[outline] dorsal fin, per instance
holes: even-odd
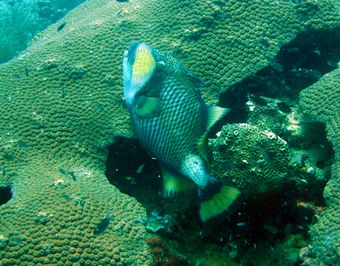
[[[212,126],[231,110],[229,109],[216,106],[208,105],[204,104],[203,101],[199,95],[198,93],[197,96],[200,101],[201,101],[204,107],[203,111],[205,119],[203,119],[204,123],[203,127],[204,127],[202,136],[199,139],[197,143],[197,148],[200,155],[206,162],[207,160],[207,138],[208,132]]]
[[[199,154],[204,161],[207,162],[208,160],[208,158],[207,153],[208,155],[207,148],[207,136],[208,132],[206,130],[201,137],[199,139],[197,145],[197,147]]]
[[[228,108],[224,108],[217,106],[210,105],[206,105],[206,122],[206,130],[209,131],[212,126],[230,111],[230,109]]]

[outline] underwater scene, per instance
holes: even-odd
[[[334,0],[7,0],[0,1],[0,265],[70,265],[239,266],[340,265],[340,1]]]

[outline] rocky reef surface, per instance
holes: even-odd
[[[339,75],[338,70],[339,50],[335,44],[340,41],[338,1],[213,1],[133,0],[129,1],[89,0],[78,7],[60,21],[36,36],[25,51],[8,63],[0,65],[0,169],[0,187],[12,191],[0,207],[0,262],[4,264],[38,263],[45,264],[63,263],[137,265],[173,265],[192,263],[199,265],[244,264],[253,261],[266,265],[292,265],[298,261],[307,265],[333,265],[339,258],[336,235],[338,230],[339,152]],[[232,181],[246,191],[245,201],[236,212],[221,222],[214,233],[206,237],[193,206],[194,196],[176,200],[161,199],[157,164],[148,158],[134,140],[129,118],[122,94],[122,54],[133,40],[142,41],[172,54],[207,84],[200,92],[207,102],[232,108],[230,115],[223,121],[211,136],[212,171],[224,181]],[[148,235],[147,231],[160,234],[163,239]],[[262,144],[259,154],[253,147]],[[306,114],[312,116],[314,120],[305,119]],[[321,191],[327,182],[324,192],[325,203]],[[301,90],[301,107],[298,95]]]

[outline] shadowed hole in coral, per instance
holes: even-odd
[[[108,181],[116,187],[122,192],[135,198],[145,207],[148,212],[155,210],[159,213],[164,214],[179,211],[190,206],[185,204],[181,204],[181,198],[165,198],[162,194],[162,186],[161,171],[158,164],[158,161],[151,158],[143,149],[137,140],[125,138],[121,137],[113,145],[109,146],[109,152],[106,164],[106,174]]]
[[[0,187],[0,206],[7,203],[10,199],[11,201],[12,195],[12,191],[10,186],[5,186],[7,187]]]
[[[284,109],[297,103],[298,99],[298,95],[301,90],[311,85],[317,81],[325,74],[339,67],[338,63],[340,59],[340,29],[331,32],[323,31],[310,31],[300,34],[290,43],[282,47],[275,59],[268,58],[268,66],[259,71],[254,75],[245,79],[229,88],[228,90],[220,95],[219,104],[226,107],[232,108],[230,121],[235,122],[246,122],[245,109],[245,104],[248,100],[247,95],[254,94],[272,98],[280,99],[286,105]]]
[[[340,28],[331,32],[325,31],[309,31],[301,34],[288,44],[282,47],[275,59],[268,58],[268,66],[259,71],[254,75],[245,79],[231,87],[225,92],[220,95],[219,102],[220,106],[231,108],[229,116],[223,119],[222,123],[246,123],[248,118],[248,112],[246,104],[250,95],[252,101],[261,106],[266,105],[265,101],[261,102],[261,97],[274,98],[280,100],[277,104],[278,110],[286,114],[291,113],[298,103],[299,97],[299,92],[316,82],[325,74],[339,67],[340,55]],[[302,132],[304,139],[302,143],[300,138],[291,138],[288,132],[282,132],[278,135],[289,143],[290,148],[301,150],[306,150],[306,156],[308,156],[308,149],[315,156],[317,152],[319,157],[316,163],[315,168],[324,170],[326,178],[322,180],[318,180],[319,186],[309,187],[309,193],[304,193],[304,200],[311,200],[316,203],[323,204],[322,190],[330,176],[330,169],[334,156],[334,151],[331,142],[327,141],[325,124],[323,123],[308,120],[308,116],[304,117]]]
[[[251,196],[245,199],[238,211],[229,216],[226,222],[225,231],[222,233],[218,227],[212,235],[218,235],[219,238],[214,237],[215,241],[218,239],[218,245],[226,244],[231,239],[239,241],[239,247],[250,247],[257,243],[265,241],[274,245],[278,241],[284,240],[287,235],[300,233],[307,239],[307,231],[309,224],[313,221],[314,213],[312,209],[299,207],[296,203],[295,196],[296,193],[291,191],[291,188],[288,184],[285,188],[279,191],[269,192]]]
[[[325,161],[324,160],[320,160],[316,162],[317,167],[321,169],[323,169],[325,166]]]

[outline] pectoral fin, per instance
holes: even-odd
[[[136,114],[141,117],[150,117],[155,116],[159,114],[161,110],[161,102],[159,98],[155,97],[144,96],[140,96],[137,101],[136,108]]]

